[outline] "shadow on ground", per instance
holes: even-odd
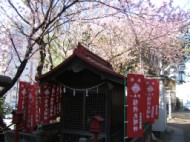
[[[172,113],[172,119],[168,120],[167,127],[167,128],[166,132],[162,133],[158,136],[155,137],[158,138],[157,142],[190,142],[190,111],[180,111]]]

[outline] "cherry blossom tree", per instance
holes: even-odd
[[[159,8],[154,5],[149,1],[137,1],[133,2],[129,1],[119,1],[106,6],[114,8],[111,10],[120,11],[105,20],[97,20],[92,22],[100,27],[94,30],[100,29],[101,33],[96,40],[96,49],[103,52],[99,54],[107,58],[114,66],[117,71],[119,72],[123,71],[126,67],[132,69],[137,71],[135,72],[147,73],[151,72],[155,74],[160,71],[160,67],[158,61],[166,62],[164,64],[178,64],[183,56],[184,52],[181,45],[181,41],[176,38],[177,33],[182,29],[188,25],[189,21],[189,17],[188,12],[183,11],[178,7],[174,7],[171,1],[163,3]],[[91,44],[95,44],[90,41],[87,45]],[[91,35],[91,39],[95,38]],[[150,70],[154,69],[154,71]]]
[[[101,9],[105,9],[102,6],[108,2],[106,1],[73,0],[52,0],[48,1],[44,0],[40,1],[36,0],[32,1],[28,0],[18,1],[8,0],[5,2],[1,3],[0,12],[5,17],[9,24],[8,25],[2,21],[1,23],[1,27],[5,32],[6,36],[3,36],[3,40],[6,39],[10,45],[6,45],[10,48],[13,49],[12,54],[14,56],[16,55],[20,63],[17,66],[17,71],[13,77],[13,81],[11,85],[1,90],[0,95],[1,96],[7,92],[15,83],[22,73],[27,63],[32,57],[33,55],[38,54],[39,56],[39,64],[37,67],[37,78],[43,73],[43,69],[47,52],[48,54],[48,60],[51,64],[51,68],[53,68],[53,60],[51,55],[51,51],[56,50],[55,46],[58,42],[54,41],[66,33],[63,32],[67,32],[67,28],[71,22],[78,20],[79,21],[88,21],[94,19],[104,18],[108,16],[108,12],[103,10],[105,14],[96,14],[94,13]],[[22,44],[20,46],[19,43],[18,36],[20,36]],[[18,48],[24,48],[21,50]],[[62,32],[59,31],[62,30]],[[21,51],[21,53],[18,52]]]
[[[12,85],[0,91],[0,96],[6,93],[15,83],[22,73],[27,63],[34,55],[39,57],[39,64],[37,68],[37,78],[43,73],[44,64],[50,64],[50,69],[51,69],[62,60],[67,57],[71,50],[77,42],[81,42],[87,46],[93,51],[100,55],[112,63],[116,71],[120,72],[127,67],[135,69],[139,62],[139,58],[150,59],[146,62],[151,62],[149,55],[159,56],[161,55],[167,59],[176,59],[175,55],[181,57],[180,48],[173,48],[174,46],[178,47],[174,37],[176,33],[180,28],[184,28],[188,23],[189,15],[179,8],[173,7],[172,2],[164,3],[158,7],[149,0],[137,0],[133,1],[127,0],[49,0],[23,0],[18,3],[11,0],[7,0],[0,8],[1,14],[5,17],[9,24],[8,25],[1,20],[1,28],[4,32],[3,41],[7,41],[9,47],[13,49],[12,56],[16,55],[20,63],[17,67],[17,71],[13,78]],[[172,50],[172,54],[164,54]],[[11,10],[5,9],[6,5]],[[53,60],[59,57],[59,60]],[[11,62],[11,55],[9,60]]]

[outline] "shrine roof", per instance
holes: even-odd
[[[82,45],[79,43],[77,47],[78,48],[75,48],[72,55],[70,56],[60,64],[56,67],[50,71],[42,75],[42,76],[36,79],[40,81],[45,79],[53,77],[54,73],[55,74],[61,70],[74,59],[77,58],[81,59],[81,60],[87,64],[88,64],[94,69],[105,73],[115,77],[119,79],[124,79],[124,76],[115,72],[113,69],[111,64],[107,61],[98,56],[90,51]]]

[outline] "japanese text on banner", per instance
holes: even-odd
[[[129,74],[127,76],[127,96],[127,106],[128,104],[127,111],[127,137],[131,138],[134,137],[142,137],[143,135],[143,105],[144,99],[143,101],[144,87],[144,77],[143,75]]]
[[[153,123],[158,116],[159,107],[158,106],[158,102],[159,96],[158,92],[159,92],[158,84],[157,80],[153,79],[145,79],[146,89],[146,102],[145,117],[145,122],[149,123]]]

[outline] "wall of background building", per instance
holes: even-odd
[[[176,97],[177,97],[183,100],[183,105],[188,102],[190,102],[190,61],[188,61],[185,65],[185,80],[184,82],[179,84],[178,82],[176,85]]]
[[[36,81],[35,80],[35,76],[36,72],[37,60],[35,59],[30,60],[27,64],[26,67],[21,76],[17,82],[12,88],[13,89],[9,90],[5,96],[6,96],[6,98],[5,102],[9,104],[12,109],[15,109],[17,105],[18,101],[18,97],[19,85],[19,81],[32,82]],[[15,73],[16,72],[16,68],[13,68],[15,69],[9,71],[8,74],[8,76],[12,77]],[[14,60],[15,62],[10,65],[15,66],[17,64],[16,59]]]

